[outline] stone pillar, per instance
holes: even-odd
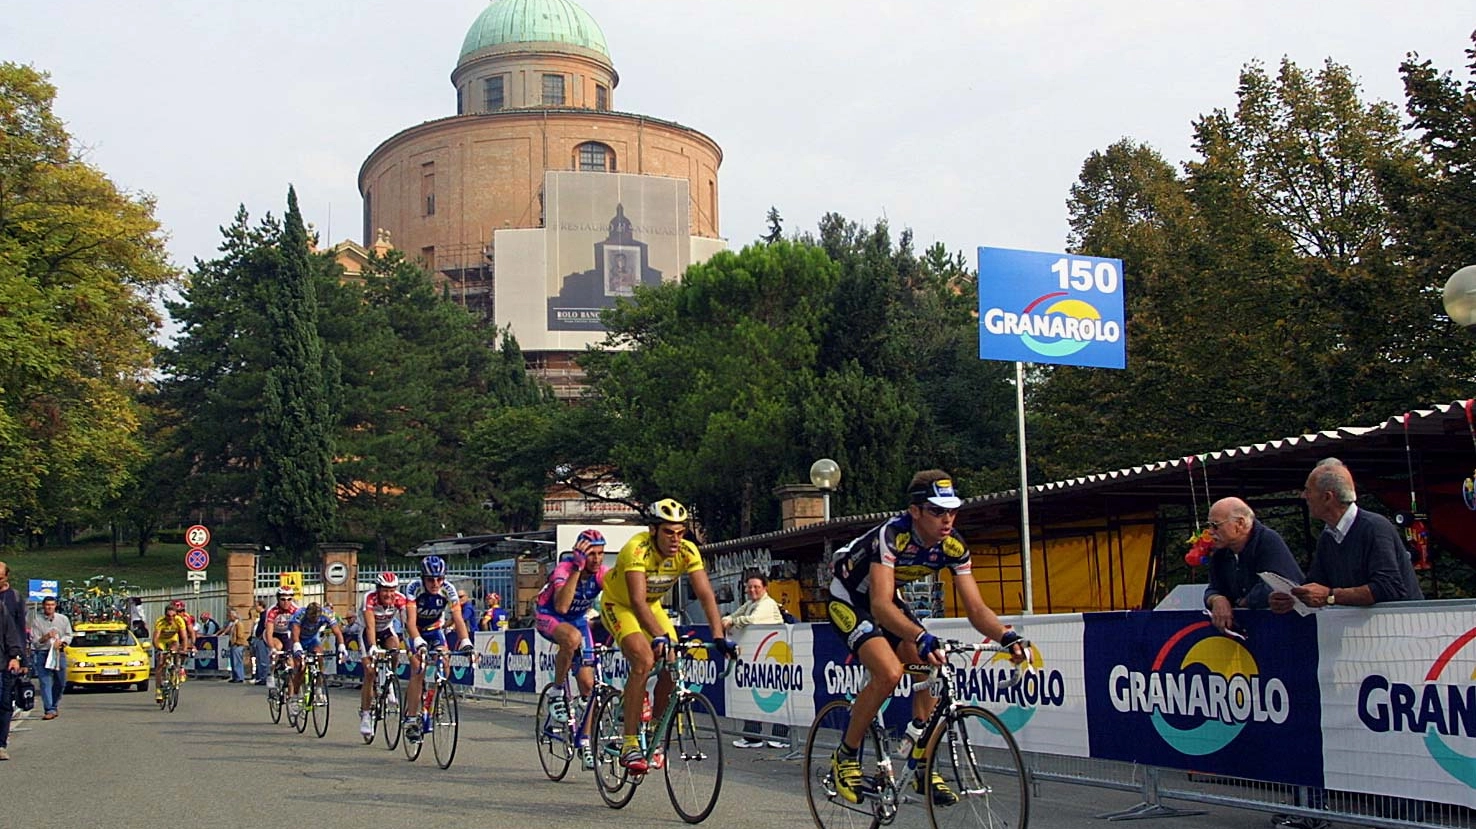
[[[791,484],[778,486],[773,494],[781,500],[781,531],[820,523],[824,520],[824,496],[820,489],[810,484]]]
[[[220,549],[226,557],[227,569],[228,606],[238,611],[242,619],[246,619],[254,601],[259,547],[254,544],[221,544]]]
[[[362,545],[351,543],[323,543],[318,545],[321,556],[323,581],[325,600],[333,606],[336,613],[341,616],[356,609],[357,588],[358,582],[357,557]],[[344,576],[339,584],[333,584],[338,573]]]

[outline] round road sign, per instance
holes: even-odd
[[[333,562],[326,567],[324,573],[324,577],[327,582],[335,586],[343,584],[348,579],[349,568],[344,562]]]
[[[210,558],[206,550],[199,548],[195,548],[188,551],[185,560],[187,569],[195,571],[205,570],[209,564]]]
[[[203,525],[193,525],[187,529],[184,537],[187,544],[193,548],[203,548],[208,546],[211,538],[208,528]]]

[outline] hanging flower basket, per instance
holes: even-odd
[[[1188,539],[1190,547],[1185,556],[1185,562],[1192,567],[1197,567],[1207,563],[1211,556],[1214,544],[1210,529],[1206,527],[1196,535],[1192,536]]]

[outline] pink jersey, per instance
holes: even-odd
[[[554,595],[559,589],[580,572],[571,561],[565,560],[557,564],[550,575],[548,581],[535,600],[538,612],[567,619],[582,618],[603,588],[605,575],[609,568],[603,567],[595,574],[583,573],[567,612],[560,615],[554,607]]]

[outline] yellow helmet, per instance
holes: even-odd
[[[674,499],[666,498],[649,505],[647,512],[650,524],[675,523],[685,523],[689,516],[685,507]]]

